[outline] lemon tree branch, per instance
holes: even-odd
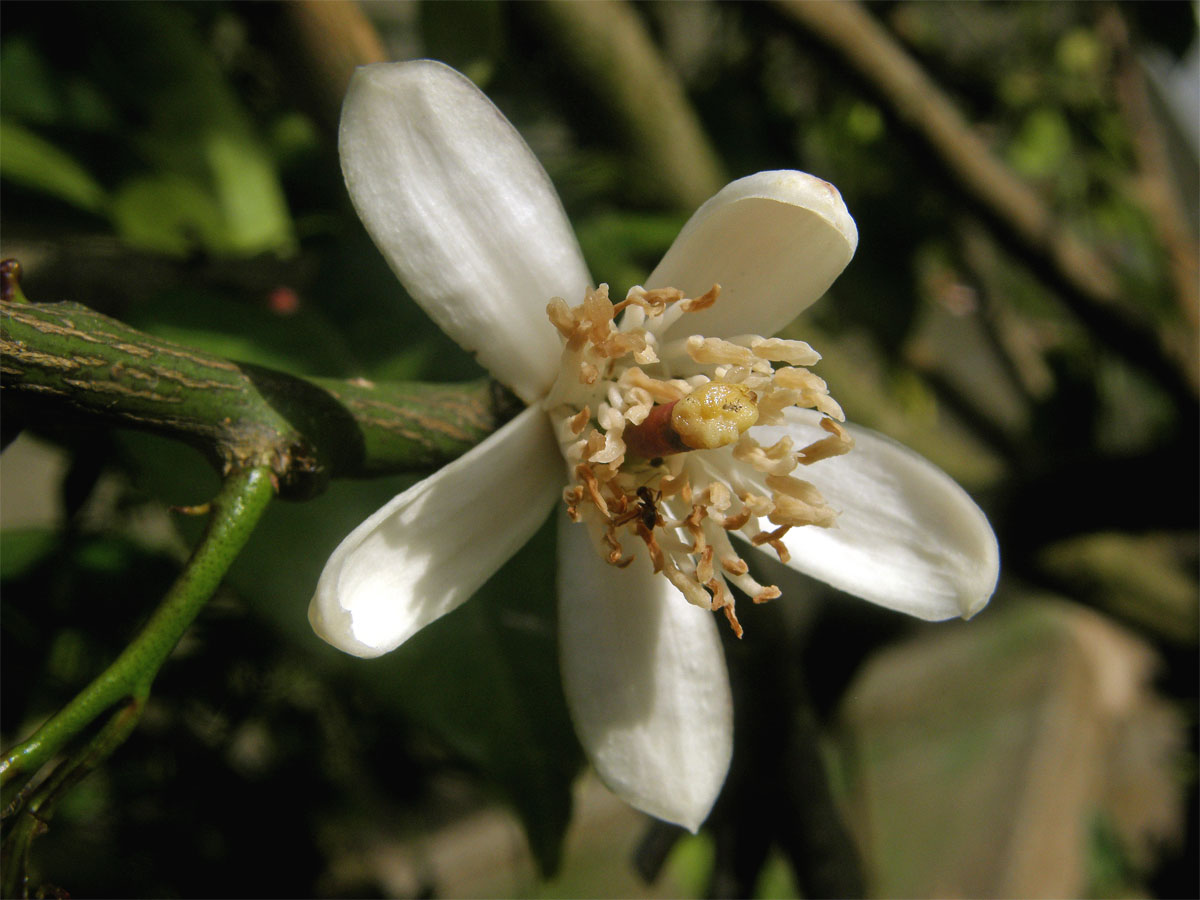
[[[483,440],[517,409],[515,400],[486,379],[464,384],[377,384],[365,380],[305,379],[251,365],[233,362],[146,334],[76,303],[33,304],[0,300],[0,385],[7,412],[38,411],[73,415],[98,424],[124,426],[158,433],[196,445],[222,474],[251,466],[267,466],[285,499],[304,499],[320,493],[332,477],[361,477],[436,468]]]

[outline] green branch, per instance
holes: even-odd
[[[306,379],[225,359],[146,334],[76,303],[35,304],[0,301],[0,382],[7,413],[70,413],[100,424],[125,426],[163,434],[197,446],[222,474],[263,465],[272,472],[285,499],[305,499],[320,493],[332,477],[362,477],[435,468],[466,452],[518,410],[518,402],[487,379],[458,385],[372,383],[364,380]]]

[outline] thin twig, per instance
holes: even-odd
[[[1194,398],[1198,386],[1186,360],[1167,362],[1173,350],[1122,298],[1118,279],[1112,268],[1054,215],[1038,193],[1000,161],[936,83],[860,3],[850,1],[834,3],[807,0],[776,0],[776,6],[832,49],[875,90],[890,110],[928,144],[962,192],[975,204],[1004,241],[1014,247],[1102,342],[1152,375],[1177,396]]]
[[[719,190],[726,181],[719,158],[708,139],[676,73],[664,61],[635,9],[623,0],[593,0],[585,3],[550,0],[520,7],[534,18],[562,50],[561,59],[579,72],[580,81],[597,94],[622,126],[631,148],[634,169],[646,179],[645,190],[682,209],[693,210]]]
[[[1124,18],[1117,7],[1108,5],[1099,17],[1099,32],[1113,48],[1115,60],[1114,84],[1116,101],[1127,125],[1138,169],[1134,192],[1142,204],[1166,254],[1177,303],[1190,328],[1185,336],[1188,344],[1185,350],[1194,369],[1200,357],[1197,350],[1197,329],[1200,323],[1200,252],[1181,200],[1180,188],[1172,176],[1173,168],[1160,118],[1155,114],[1142,67],[1134,52]]]
[[[47,828],[57,802],[67,791],[80,782],[124,742],[139,722],[145,706],[144,699],[131,698],[115,711],[100,731],[79,751],[59,766],[52,775],[5,811],[6,816],[16,814],[17,818],[4,842],[4,867],[0,897],[27,896],[28,858],[33,839]]]
[[[231,473],[212,502],[212,514],[205,533],[183,571],[151,618],[113,663],[29,738],[6,753],[0,761],[0,783],[6,784],[18,776],[34,772],[50,760],[92,722],[126,697],[144,703],[159,668],[207,601],[248,538],[274,494],[272,471],[264,465]]]

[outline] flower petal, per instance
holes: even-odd
[[[561,344],[545,313],[547,303],[554,295],[579,304],[590,279],[572,230],[549,177],[512,125],[466,77],[437,61],[374,64],[356,70],[344,102],[338,140],[343,172],[353,203],[371,236],[411,295],[451,338],[473,353],[492,374],[529,403],[543,394],[555,377]]]
[[[701,295],[715,283],[721,285],[721,294],[714,307],[684,316],[668,332],[668,337],[676,338],[696,333],[717,337],[749,333],[773,335],[824,294],[852,258],[858,241],[857,229],[835,187],[807,173],[786,170],[762,172],[732,182],[697,210],[647,281],[647,288],[676,287],[693,297]]]
[[[308,613],[316,634],[340,649],[361,657],[373,657],[389,652],[426,625],[463,603],[535,532],[562,491],[562,461],[546,417],[540,409],[533,406],[464,455],[393,499],[345,538],[326,563]]]
[[[995,589],[1000,566],[997,540],[984,513],[958,484],[927,460],[907,448],[866,428],[848,426],[856,446],[846,455],[823,460],[792,474],[816,484],[828,504],[840,512],[835,526],[827,529],[810,526],[790,530],[783,539],[792,557],[789,566],[847,592],[883,606],[929,620],[972,616],[985,606]],[[788,432],[799,448],[827,435],[817,426],[822,416],[813,410],[787,409],[788,426],[762,427],[752,433],[765,446]]]
[[[732,701],[722,650],[713,615],[690,604],[665,578],[653,574],[643,552],[628,568],[618,569],[602,560],[585,526],[569,522],[564,514],[559,525],[559,623],[561,666],[566,697],[580,739],[600,777],[621,798],[638,809],[695,831],[707,816],[724,782],[732,752]]]

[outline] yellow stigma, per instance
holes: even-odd
[[[758,421],[757,395],[744,385],[710,382],[698,388],[677,402],[671,414],[671,424],[683,443],[693,449],[712,450],[735,443],[741,435]]]

